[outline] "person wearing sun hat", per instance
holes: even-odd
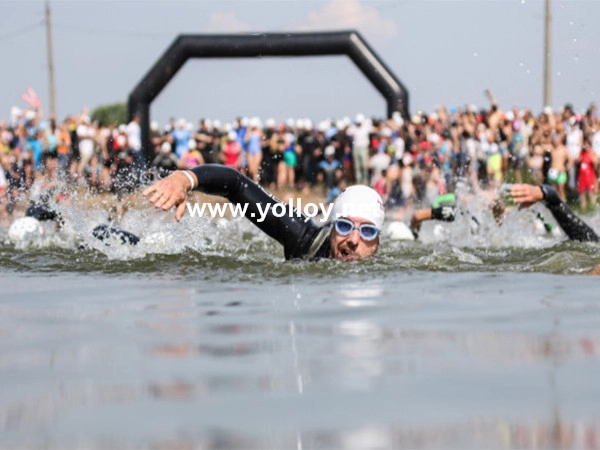
[[[165,211],[175,207],[175,216],[177,221],[181,220],[186,210],[187,193],[192,190],[197,190],[210,195],[220,195],[237,205],[247,205],[245,216],[259,228],[282,245],[286,259],[314,260],[327,258],[348,261],[362,260],[375,255],[379,247],[379,235],[384,221],[385,213],[382,200],[378,193],[370,187],[359,185],[349,187],[338,196],[331,208],[328,223],[318,223],[296,209],[291,205],[276,198],[240,172],[222,165],[206,164],[189,170],[178,170],[147,188],[142,192],[154,206]],[[274,214],[275,209],[281,213]]]

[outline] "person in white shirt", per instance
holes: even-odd
[[[568,168],[569,188],[574,191],[577,186],[577,178],[576,169],[580,156],[583,143],[583,133],[574,116],[569,119],[568,125],[566,127],[566,146],[571,159],[574,163]]]
[[[90,116],[84,115],[81,122],[77,127],[76,131],[78,139],[79,157],[79,161],[77,167],[77,176],[80,181],[84,177],[94,153],[95,137],[96,131],[90,121]]]
[[[127,137],[128,147],[130,152],[133,157],[133,163],[132,168],[134,172],[133,174],[135,181],[140,181],[141,176],[146,172],[146,161],[142,150],[141,133],[141,129],[140,125],[141,117],[137,112],[131,121],[127,124],[125,132]]]
[[[365,119],[364,115],[358,114],[355,120],[355,125],[348,130],[348,134],[352,137],[352,154],[355,176],[355,182],[358,184],[368,184],[369,182],[368,174],[369,168],[369,155],[370,135],[372,128],[370,122]]]

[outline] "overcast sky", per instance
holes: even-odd
[[[50,0],[58,118],[78,112],[86,105],[92,110],[101,105],[127,101],[130,92],[180,33],[194,34],[357,30],[410,92],[410,112],[431,111],[438,106],[489,105],[483,91],[490,88],[502,107],[530,107],[535,113],[543,108],[544,0],[213,0],[165,1]],[[238,115],[284,120],[290,118],[354,117],[358,113],[381,117],[386,115],[386,101],[346,56],[331,57],[189,60],[151,106],[151,117],[163,124],[171,117],[184,117],[195,123],[202,117],[230,121]],[[559,108],[569,101],[581,111],[598,98],[600,89],[600,0],[552,0],[552,107]],[[49,110],[48,62],[43,0],[0,0],[0,52],[3,61],[0,88],[0,118],[7,118],[12,105],[27,106],[20,97],[28,86],[35,88],[47,114]]]

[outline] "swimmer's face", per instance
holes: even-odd
[[[349,261],[361,260],[372,256],[377,252],[379,245],[379,235],[371,240],[366,240],[361,237],[358,229],[354,229],[348,234],[344,236],[338,233],[335,226],[332,228],[330,241],[331,245],[331,258]],[[363,224],[373,224],[365,219],[351,217],[346,217],[357,227]]]

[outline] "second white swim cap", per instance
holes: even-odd
[[[374,224],[377,228],[381,229],[385,216],[383,201],[380,195],[373,189],[364,185],[355,185],[347,188],[337,197],[334,203],[330,217],[331,222],[341,217],[352,217],[364,219]]]

